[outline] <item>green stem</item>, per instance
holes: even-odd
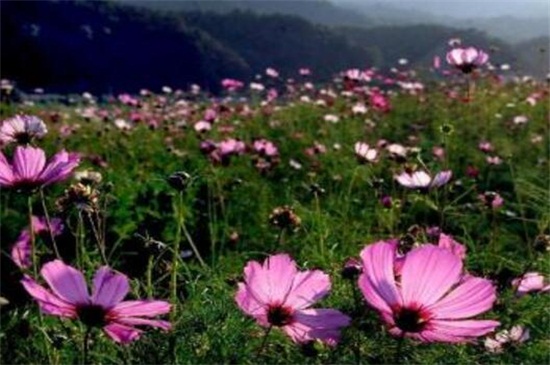
[[[150,299],[154,297],[154,292],[152,280],[153,262],[153,257],[151,254],[148,259],[147,272],[146,271],[147,291],[147,295]]]
[[[89,348],[88,343],[89,345],[89,339],[91,332],[91,327],[87,327],[83,340],[82,349],[82,355],[83,363],[84,365],[88,364],[88,358]]]
[[[37,278],[38,276],[38,266],[36,254],[36,248],[35,229],[33,226],[33,218],[32,197],[30,194],[28,197],[28,211],[29,229],[31,245],[31,255],[33,270],[34,277]]]
[[[265,346],[266,346],[268,337],[271,331],[273,326],[271,324],[266,330],[261,344],[257,352],[257,356],[261,355],[264,350]]]
[[[178,191],[177,198],[175,208],[177,226],[176,231],[176,236],[175,240],[172,254],[171,283],[170,285],[171,289],[171,301],[174,306],[171,312],[171,318],[174,319],[176,315],[177,291],[177,277],[180,259],[180,243],[181,239],[182,227],[183,220],[181,208],[183,201],[183,193]]]
[[[45,218],[46,220],[47,227],[51,240],[53,249],[55,254],[57,258],[61,260],[62,259],[58,249],[54,234],[52,228],[51,221],[46,204],[43,189],[40,189],[40,193],[41,201]]]
[[[87,212],[87,216],[91,227],[95,238],[96,244],[100,253],[102,260],[104,264],[105,265],[109,266],[107,256],[106,258],[105,248],[103,244],[102,243],[101,238],[99,234],[99,232],[95,225],[91,216],[91,213]]]

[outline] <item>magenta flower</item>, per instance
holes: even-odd
[[[499,208],[504,204],[504,200],[501,196],[501,195],[495,192],[490,192],[490,191],[479,195],[478,197],[479,199],[482,203],[484,205],[488,208],[495,209]]]
[[[29,268],[32,264],[31,258],[32,254],[31,239],[31,235],[28,227],[22,231],[16,242],[12,247],[11,252],[11,257],[14,262],[19,268],[24,269]],[[49,231],[46,219],[43,217],[32,216],[32,226],[35,234],[40,235],[48,232]],[[62,232],[64,227],[62,221],[56,217],[50,220],[51,228],[51,232],[54,237],[60,235]]]
[[[242,311],[255,319],[261,326],[268,327],[274,326],[279,327],[296,343],[302,343],[317,339],[329,344],[334,345],[339,341],[341,328],[349,325],[351,318],[334,309],[307,309],[328,294],[331,287],[329,276],[318,270],[298,271],[295,261],[285,254],[278,254],[265,259],[263,265],[255,261],[249,261],[244,270],[244,283],[239,283],[239,288],[235,300]]]
[[[438,247],[443,248],[448,250],[461,260],[464,260],[466,257],[466,247],[458,242],[454,240],[452,236],[442,233],[441,233],[439,237],[438,243]]]
[[[227,78],[225,79],[223,79],[221,83],[223,88],[229,91],[235,91],[242,88],[244,85],[244,83],[238,80]]]
[[[67,179],[75,168],[79,165],[80,159],[79,155],[75,153],[69,153],[64,150],[58,152],[46,165],[46,160],[45,153],[42,149],[29,146],[17,146],[13,158],[13,164],[10,165],[3,153],[0,150],[0,187],[23,189],[32,189],[52,184]]]
[[[516,290],[516,295],[521,297],[531,292],[546,292],[550,291],[550,284],[545,283],[545,279],[543,275],[537,272],[528,272],[520,277],[513,280],[512,285]]]
[[[279,155],[279,153],[278,149],[274,143],[265,139],[258,139],[253,142],[253,148],[255,152],[261,155],[271,157],[275,157]]]
[[[395,272],[395,261],[397,254],[397,242],[381,242],[367,246],[361,253],[363,264],[363,272],[359,278],[359,286],[367,302],[378,311],[389,328],[389,332],[394,336],[411,338],[426,342],[447,342],[452,343],[467,342],[493,331],[500,323],[492,320],[474,320],[469,318],[490,310],[496,298],[495,288],[488,280],[462,274],[462,261],[449,250],[429,244],[413,249],[406,255],[399,276]]]
[[[423,189],[434,188],[442,186],[446,184],[451,179],[452,175],[452,171],[448,170],[443,171],[439,172],[432,178],[429,174],[421,170],[413,172],[404,172],[399,175],[394,176],[395,180],[401,185],[407,188],[416,189]]]
[[[486,53],[481,50],[477,49],[473,47],[467,48],[455,48],[447,53],[446,58],[448,64],[460,70],[464,73],[471,73],[474,69],[483,65],[488,62],[489,57]]]
[[[375,109],[382,112],[386,113],[390,111],[391,109],[391,105],[388,98],[385,97],[385,96],[378,92],[374,92],[370,94],[369,101],[371,106]]]
[[[38,303],[41,311],[45,314],[74,319],[78,319],[88,327],[101,327],[108,336],[117,343],[128,343],[138,339],[144,330],[134,327],[144,325],[168,330],[172,327],[168,321],[151,319],[156,316],[168,313],[172,307],[168,302],[155,300],[140,300],[122,301],[129,291],[128,278],[124,275],[116,272],[105,266],[101,267],[94,276],[93,283],[92,296],[89,295],[85,279],[81,272],[59,260],[54,260],[44,265],[41,270],[41,274],[51,289],[46,289],[26,274],[21,281],[25,289]]]
[[[28,144],[35,138],[40,138],[47,134],[48,131],[44,121],[34,116],[21,115],[17,115],[4,121],[0,129],[0,141],[4,144],[15,142],[22,144]]]

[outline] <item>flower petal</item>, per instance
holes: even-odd
[[[109,315],[116,318],[127,317],[136,317],[140,316],[145,317],[153,317],[159,315],[168,313],[171,308],[171,304],[167,302],[158,300],[133,300],[131,301],[125,301],[118,304],[109,311]]]
[[[320,270],[309,270],[295,274],[291,288],[284,304],[285,304],[295,309],[303,309],[310,306],[324,297],[330,292],[331,284],[329,276]]]
[[[263,265],[264,275],[266,275],[265,279],[268,283],[270,292],[270,302],[275,302],[284,303],[293,284],[293,280],[297,273],[296,263],[288,254],[278,254],[269,257],[265,260]]]
[[[121,302],[128,293],[130,288],[129,287],[128,279],[125,275],[115,272],[106,266],[102,266],[96,273],[93,280],[93,291],[91,300],[95,304],[101,305],[104,308],[110,308]]]
[[[135,328],[116,323],[112,323],[102,328],[108,336],[113,340],[118,343],[126,344],[138,339],[143,331]]]
[[[429,306],[437,301],[459,280],[459,276],[462,270],[462,261],[449,251],[430,244],[426,244],[411,251],[406,255],[402,270],[401,287],[401,291],[403,298],[403,306],[420,305],[424,307]]]
[[[44,168],[46,161],[45,152],[40,148],[17,146],[13,158],[13,171],[18,180],[37,181],[41,172]]]
[[[290,325],[284,327],[285,332],[296,342],[302,342],[317,339],[331,345],[335,345],[339,341],[341,328],[349,325],[351,321],[350,318],[339,311],[334,309],[308,309],[294,312],[294,322]]]
[[[68,153],[64,150],[62,150],[52,157],[52,158],[44,170],[40,175],[41,181],[44,181],[44,184],[49,184],[60,181],[65,180],[80,163],[80,158],[78,154],[72,153]]]
[[[255,297],[250,292],[247,286],[243,283],[239,283],[238,286],[239,288],[235,297],[237,304],[242,311],[251,316],[255,318],[261,325],[266,326],[268,325],[267,318],[266,306],[262,303],[257,301]]]
[[[70,318],[76,318],[76,310],[75,306],[64,301],[40,285],[33,279],[25,274],[21,282],[26,291],[38,302],[43,313],[53,315]]]
[[[60,260],[55,260],[45,264],[41,270],[41,274],[44,278],[54,293],[62,299],[72,304],[82,304],[89,303],[89,297],[85,279],[81,272],[72,267],[65,264]]]
[[[31,240],[29,232],[27,230],[23,230],[15,244],[12,246],[11,253],[11,257],[13,261],[19,268],[23,269],[31,267],[32,262],[31,258],[32,254]]]
[[[396,249],[396,244],[381,241],[370,245],[362,250],[361,255],[363,266],[363,273],[360,275],[358,284],[363,294],[370,305],[382,312],[392,312],[392,307],[401,304],[401,299],[395,282],[394,269],[394,264]]]
[[[138,325],[144,325],[159,328],[165,330],[169,330],[173,327],[170,322],[162,320],[154,320],[142,318],[130,317],[125,317],[116,320],[116,323],[120,323],[120,324],[133,326]]]
[[[431,306],[426,308],[432,313],[436,319],[457,319],[468,318],[484,312],[490,309],[496,299],[496,292],[494,287],[489,280],[469,276],[465,281],[440,300]]]
[[[439,320],[431,320],[428,331],[438,334],[440,336],[454,336],[452,337],[462,338],[462,342],[469,339],[482,336],[494,331],[500,324],[498,321],[490,320],[461,320],[457,321]]]
[[[4,154],[0,151],[0,186],[11,186],[15,180],[13,172],[12,167],[7,160]]]

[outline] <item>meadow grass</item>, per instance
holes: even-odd
[[[63,147],[84,156],[80,169],[90,168],[104,175],[99,191],[97,226],[90,224],[87,213],[73,209],[60,214],[55,203],[69,183],[45,188],[45,204],[50,216],[62,216],[67,230],[57,241],[66,261],[82,269],[89,278],[102,263],[98,241],[104,241],[108,265],[130,276],[133,297],[166,299],[174,304],[172,332],[147,331],[139,341],[125,346],[116,345],[97,329],[90,334],[88,361],[94,363],[178,363],[201,364],[226,363],[511,363],[540,364],[549,362],[549,296],[539,292],[517,297],[510,281],[531,270],[548,275],[549,191],[548,86],[532,82],[504,84],[480,81],[470,101],[447,96],[454,87],[464,94],[464,83],[426,83],[426,91],[413,95],[399,90],[390,97],[392,108],[388,114],[371,109],[363,116],[350,112],[360,95],[328,97],[315,91],[303,91],[313,99],[329,100],[326,106],[301,101],[296,93],[262,106],[257,102],[197,100],[181,107],[176,101],[185,98],[168,95],[168,101],[153,112],[163,118],[155,129],[141,122],[125,132],[112,124],[117,115],[127,120],[131,110],[141,110],[117,102],[79,105],[2,103],[1,114],[4,118],[20,113],[40,116],[48,123],[49,133],[39,144],[51,154]],[[500,321],[502,330],[520,323],[531,330],[531,339],[498,355],[487,352],[481,341],[461,345],[425,344],[390,337],[377,315],[358,294],[356,282],[340,277],[344,261],[372,242],[395,237],[424,243],[422,230],[436,225],[467,247],[466,269],[471,273],[493,279],[498,288],[498,299],[492,311],[483,316]],[[334,349],[319,343],[298,347],[280,332],[271,330],[265,349],[258,354],[265,330],[240,311],[233,299],[247,261],[279,252],[289,253],[302,268],[320,268],[331,276],[332,291],[321,307],[337,308],[354,319]],[[10,246],[28,223],[26,195],[15,191],[1,190],[1,208],[3,267],[2,285],[10,304],[2,308],[1,363],[82,363],[83,326],[77,322],[39,315],[38,306],[18,287],[19,271],[9,260]],[[257,138],[265,138],[278,146],[280,162],[267,172],[257,172],[250,152],[231,157],[228,166],[212,163],[199,149],[201,138],[218,141],[228,136],[241,139],[249,145]],[[425,168],[434,173],[449,168],[454,175],[446,186],[425,193],[400,187],[393,177],[404,170],[405,164]],[[380,139],[418,149],[407,155],[406,162],[394,161],[382,147],[376,163],[360,163],[354,153],[354,142],[363,141],[374,147]],[[290,205],[301,220],[299,228],[283,230],[268,223],[274,207]],[[208,107],[217,108],[219,117],[212,130],[201,136],[191,128]],[[176,171],[185,171],[192,177],[183,192],[173,189],[166,179]],[[503,206],[495,210],[482,205],[479,194],[494,190],[504,198]],[[478,147],[480,141],[490,141],[503,163],[492,166]],[[46,237],[38,237],[37,258],[42,263],[54,258]],[[109,118],[87,120],[79,113],[85,108],[108,111]],[[42,215],[44,210],[39,194],[31,200],[33,214]],[[324,144],[326,152],[311,156],[304,152],[316,143]],[[524,100],[535,92],[542,93],[543,99],[532,107]],[[432,147],[444,147],[446,156],[438,160],[432,153]],[[529,117],[526,124],[513,124],[513,119],[520,114]],[[237,110],[244,103],[252,109],[250,115],[240,115]],[[326,114],[339,115],[338,124],[323,120]],[[153,109],[157,95],[141,99]],[[467,176],[468,166],[479,169],[478,177]],[[391,196],[391,208],[380,203],[382,196]],[[69,136],[59,132],[64,125],[75,129]],[[290,159],[300,162],[301,169],[291,168]],[[204,264],[200,263],[190,244],[195,245]],[[232,132],[219,131],[218,126],[231,126]],[[181,118],[175,111],[184,109],[189,113]]]

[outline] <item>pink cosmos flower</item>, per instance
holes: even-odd
[[[394,336],[411,338],[426,342],[445,342],[454,343],[467,342],[491,332],[498,326],[499,322],[491,320],[474,320],[469,318],[490,310],[496,298],[495,288],[488,280],[462,274],[463,265],[461,260],[447,249],[428,244],[415,248],[406,255],[400,274],[396,276],[394,264],[397,252],[397,243],[383,241],[367,246],[361,253],[363,264],[363,272],[359,278],[359,286],[367,302],[378,311],[389,328],[389,332]]]
[[[404,172],[398,175],[394,176],[395,180],[401,185],[407,188],[416,189],[425,189],[443,186],[451,179],[452,175],[452,171],[448,170],[443,171],[439,172],[432,178],[429,174],[421,170],[413,172]]]
[[[529,329],[524,327],[525,326],[517,325],[508,330],[499,331],[493,338],[485,338],[484,345],[487,350],[492,353],[502,353],[504,350],[504,348],[510,345],[518,345],[522,343],[527,341],[530,337],[530,333]]]
[[[279,72],[273,68],[270,67],[265,70],[266,75],[270,77],[275,78],[279,77]]]
[[[311,70],[308,68],[300,68],[299,70],[299,74],[302,76],[307,76],[311,74]]]
[[[201,133],[211,130],[212,126],[210,125],[212,124],[206,121],[202,120],[194,124],[194,128],[196,132]]]
[[[270,157],[274,157],[279,155],[279,152],[276,146],[270,141],[263,139],[258,139],[260,140],[255,140],[253,143],[253,148],[255,152],[261,155]]]
[[[31,258],[32,254],[31,239],[31,235],[28,227],[21,232],[20,235],[16,242],[12,247],[11,252],[11,257],[14,262],[19,268],[24,269],[28,268],[32,265]],[[49,231],[45,217],[32,216],[32,226],[35,234],[38,235],[45,233]],[[56,217],[50,220],[52,235],[57,236],[61,234],[64,227],[62,221]]]
[[[494,149],[491,143],[487,141],[480,141],[478,145],[478,149],[483,152],[486,153],[494,151]]]
[[[432,64],[434,69],[439,69],[441,66],[441,58],[439,56],[435,56],[434,55]]]
[[[498,165],[502,164],[503,160],[498,156],[487,156],[486,159],[487,163],[491,165]]]
[[[382,112],[386,113],[390,111],[391,110],[391,106],[388,98],[385,97],[385,96],[378,92],[372,92],[369,98],[370,105],[375,109]]]
[[[513,118],[513,123],[516,125],[521,125],[526,124],[529,120],[527,116],[523,115],[518,115]]]
[[[449,64],[460,70],[464,73],[471,73],[474,69],[483,65],[488,62],[489,57],[486,53],[481,50],[477,49],[473,47],[467,48],[455,48],[448,52],[446,56],[446,59]]]
[[[461,260],[464,260],[466,257],[466,247],[453,239],[453,237],[444,233],[440,233],[438,243],[438,247],[446,249],[452,253]]]
[[[550,291],[550,284],[545,283],[545,279],[543,275],[537,272],[528,272],[520,277],[513,280],[512,285],[516,290],[516,295],[521,297],[528,293],[533,292],[546,292]]]
[[[496,209],[500,207],[504,204],[504,200],[501,196],[501,195],[495,192],[486,192],[484,193],[479,195],[478,197],[481,202],[487,207],[489,208]]]
[[[378,151],[374,148],[370,148],[368,144],[362,142],[358,142],[354,144],[354,149],[356,157],[362,162],[372,162],[376,161],[378,155]]]
[[[227,138],[229,139],[222,140],[218,145],[218,149],[219,151],[222,156],[226,156],[234,154],[236,155],[244,153],[246,148],[245,143],[237,139],[231,138]]]
[[[223,88],[224,88],[229,91],[235,91],[242,88],[244,85],[244,83],[238,80],[227,78],[225,79],[223,79],[221,83]]]
[[[59,152],[46,164],[46,160],[45,153],[42,149],[29,146],[17,146],[14,153],[13,160],[13,165],[8,162],[4,154],[0,150],[0,187],[23,189],[32,189],[52,184],[67,179],[75,168],[79,165],[80,159],[79,155],[75,153],[69,153],[63,150]]]
[[[17,115],[4,121],[0,129],[0,141],[4,144],[15,142],[22,144],[28,144],[35,138],[42,138],[48,131],[44,121],[34,116],[21,115]]]
[[[138,300],[122,301],[129,291],[128,278],[124,275],[116,272],[105,266],[98,269],[94,276],[93,283],[92,296],[89,295],[85,279],[81,272],[59,260],[55,260],[45,264],[41,270],[41,275],[51,289],[46,289],[26,274],[21,281],[25,289],[38,303],[41,311],[45,314],[74,319],[78,319],[88,327],[101,327],[106,334],[117,343],[128,343],[138,339],[144,330],[134,327],[142,325],[156,327],[167,331],[172,327],[168,321],[151,319],[155,316],[168,313],[172,307],[168,302],[155,300]]]
[[[328,275],[318,270],[298,271],[295,261],[285,254],[272,255],[264,261],[263,265],[255,261],[249,261],[244,270],[244,283],[239,283],[239,288],[235,298],[238,305],[243,312],[252,317],[262,326],[267,327],[275,326],[281,328],[295,343],[302,343],[317,339],[332,345],[336,344],[340,337],[340,329],[349,325],[351,318],[334,309],[312,309],[308,308],[330,293],[331,284]]]

